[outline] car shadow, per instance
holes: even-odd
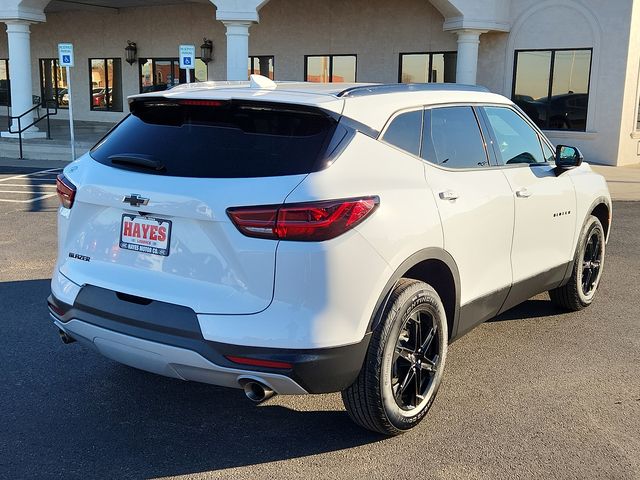
[[[523,320],[542,317],[548,317],[565,314],[568,312],[556,306],[548,299],[541,299],[535,298],[526,301],[487,321],[489,323],[516,320]]]
[[[250,404],[241,391],[160,377],[115,363],[75,343],[62,345],[46,309],[46,298],[49,293],[49,279],[0,283],[0,294],[4,310],[12,312],[12,325],[0,338],[0,358],[6,378],[0,384],[0,407],[3,412],[11,412],[0,424],[0,468],[8,478],[52,477],[73,478],[143,478],[190,474],[264,463],[319,454],[377,442],[385,438],[361,429],[352,423],[336,398],[308,396],[304,398],[276,397],[261,405]]]

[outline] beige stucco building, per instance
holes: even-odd
[[[640,163],[640,1],[628,0],[381,0],[196,0],[192,1],[166,0],[0,0],[0,21],[7,23],[7,34],[0,34],[0,105],[11,103],[13,116],[29,109],[35,95],[42,101],[55,101],[60,106],[58,117],[66,118],[69,98],[67,73],[57,64],[58,42],[74,43],[75,65],[71,70],[72,97],[75,119],[114,122],[125,116],[127,95],[166,88],[187,79],[177,66],[178,44],[194,44],[199,57],[195,77],[200,80],[246,79],[250,72],[268,74],[278,80],[389,82],[453,81],[480,84],[515,100],[543,128],[553,142],[579,146],[590,162],[615,165]],[[212,60],[199,48],[205,38],[212,41]],[[127,58],[128,41],[135,43],[135,58]]]

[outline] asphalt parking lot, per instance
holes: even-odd
[[[556,310],[543,294],[483,325],[450,347],[443,386],[430,413],[417,430],[389,440],[359,429],[349,421],[338,394],[302,397],[277,397],[257,407],[247,401],[242,392],[159,377],[116,364],[75,344],[63,345],[47,315],[46,302],[56,252],[55,219],[57,199],[50,195],[51,174],[33,175],[34,170],[0,167],[0,324],[4,327],[0,340],[0,478],[395,478],[478,479],[511,478],[640,479],[640,202],[617,202],[602,285],[594,305],[584,312],[569,314]]]

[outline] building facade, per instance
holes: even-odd
[[[187,80],[178,63],[178,44],[195,44],[199,55],[192,80],[245,80],[251,72],[282,80],[385,82],[454,82],[483,85],[514,100],[545,132],[553,142],[579,146],[589,162],[621,166],[640,162],[640,0],[394,0],[262,0],[85,0],[70,2],[59,0],[0,0],[0,21],[7,23],[7,35],[0,35],[0,105],[11,105],[12,116],[28,110],[35,100],[58,104],[60,118],[66,118],[69,99],[69,80],[75,119],[114,122],[127,114],[127,95],[164,89]],[[74,43],[75,64],[68,77],[57,61],[57,44],[63,42]],[[212,58],[199,47],[206,40],[211,40]]]

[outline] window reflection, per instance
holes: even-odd
[[[8,59],[0,59],[0,105],[6,106],[10,105],[10,92],[8,63]]]
[[[250,56],[248,60],[249,62],[248,67],[248,71],[249,75],[256,74],[264,76],[274,81],[274,56]]]
[[[167,90],[181,83],[186,83],[186,69],[179,69],[179,58],[142,58],[139,60],[140,92],[142,93]],[[202,82],[207,81],[208,75],[208,66],[203,62],[201,58],[196,58],[195,69],[190,70],[190,82]]]
[[[452,82],[456,82],[456,74],[457,52],[444,52],[440,53],[413,53],[400,55],[400,66],[399,83],[424,83],[431,82],[435,83]]]
[[[65,109],[68,108],[69,103],[68,86],[66,72],[66,68],[58,66],[58,59],[52,58],[40,59],[41,96],[41,103],[46,103],[55,102],[59,108]]]
[[[91,91],[91,110],[112,111],[122,111],[121,60],[118,58],[114,59],[90,59]]]
[[[331,82],[341,82],[354,83],[356,79],[356,56],[336,56],[331,59],[333,60],[331,78]]]
[[[356,55],[329,55],[325,56],[306,56],[306,71],[305,80],[309,82],[319,82],[323,83],[332,82],[340,83],[341,82],[354,83],[356,79],[357,58]]]
[[[591,49],[573,50],[521,51],[516,52],[516,70],[512,98],[540,128],[555,130],[559,129],[581,131],[586,130],[591,56]]]

